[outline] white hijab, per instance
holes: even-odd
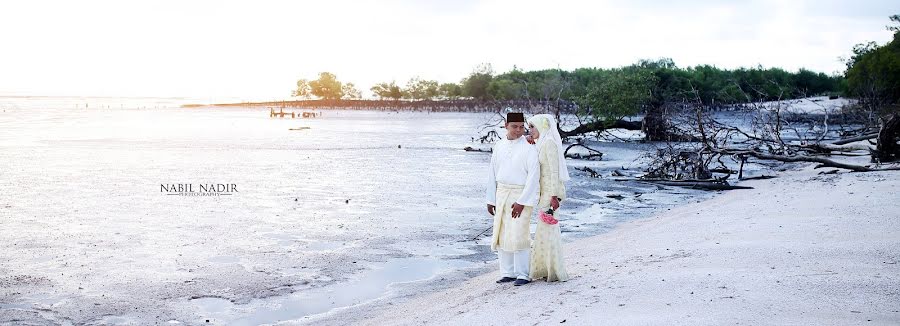
[[[544,142],[553,141],[557,145],[559,165],[559,174],[560,180],[564,182],[570,179],[568,172],[561,140],[556,122],[553,116],[546,114],[538,114],[528,119],[527,122],[538,129],[540,136],[537,141],[536,145],[538,149],[541,149]]]

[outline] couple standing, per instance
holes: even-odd
[[[534,207],[552,216],[559,206],[559,202],[565,198],[564,182],[569,179],[556,122],[552,115],[542,114],[534,116],[527,120],[531,140],[524,136],[526,122],[522,113],[508,113],[505,125],[508,134],[493,147],[488,177],[486,197],[488,213],[494,217],[491,249],[498,253],[502,277],[497,283],[513,282],[517,286],[527,284],[533,279],[545,279],[549,281],[567,281],[568,277],[563,260],[560,229],[554,218],[544,215],[537,223],[533,248],[530,233],[531,217]]]

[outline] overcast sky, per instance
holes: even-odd
[[[890,15],[900,13],[900,0],[814,1],[796,0],[724,1],[574,1],[472,0],[438,1],[389,0],[373,1],[37,1],[4,1],[0,7],[0,94],[123,96],[184,96],[212,98],[235,97],[246,99],[286,98],[298,78],[314,78],[321,70],[335,73],[339,80],[353,82],[365,93],[376,82],[395,80],[402,85],[413,76],[445,82],[458,82],[480,63],[491,63],[496,72],[508,72],[514,65],[525,70],[552,68],[619,67],[646,58],[671,57],[679,67],[710,64],[725,68],[764,66],[795,70],[802,67],[828,74],[844,70],[838,56],[848,56],[853,45],[867,41],[888,42],[892,34],[885,29]]]

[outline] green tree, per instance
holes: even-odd
[[[313,95],[323,99],[334,100],[342,98],[343,95],[342,90],[342,84],[339,82],[334,74],[327,72],[323,72],[319,74],[319,78],[309,82],[312,96]]]
[[[439,82],[432,80],[426,80],[421,82],[421,88],[424,89],[424,99],[433,99],[440,95],[439,88]]]
[[[347,99],[359,99],[363,96],[361,96],[361,92],[357,89],[353,83],[347,83],[343,84],[341,90],[342,94],[342,98]]]
[[[414,77],[408,81],[407,86],[403,97],[417,100],[432,99],[439,95],[439,85],[437,81],[429,80],[423,80],[418,77]]]
[[[551,69],[540,71],[535,74],[527,74],[528,85],[527,83],[528,97],[536,97],[547,100],[553,100],[562,98],[565,92],[569,90],[571,83],[568,73],[560,69]]]
[[[493,77],[493,70],[490,64],[481,64],[467,77],[461,82],[463,96],[481,100],[487,100],[489,97],[489,92],[488,88]]]
[[[309,85],[309,81],[305,79],[299,79],[296,84],[296,89],[292,91],[292,95],[290,96],[299,97],[305,99],[309,99],[311,95],[311,90]]]
[[[388,98],[392,99],[397,100],[404,97],[404,92],[397,84],[393,81],[389,83],[379,83],[369,89],[374,93],[381,99],[385,99]]]
[[[632,69],[622,68],[610,70],[606,75],[587,86],[587,92],[575,99],[581,113],[590,115],[596,120],[611,123],[628,116],[634,115],[640,112],[644,105],[651,99],[651,89],[658,79],[647,69]]]
[[[488,84],[487,92],[490,99],[499,100],[512,100],[520,98],[520,90],[521,88],[517,83],[510,79],[506,78],[493,78]]]
[[[889,30],[894,32],[893,40],[881,47],[873,42],[856,45],[853,49],[854,54],[848,62],[848,68],[845,74],[847,81],[848,91],[851,95],[859,97],[863,105],[876,112],[893,105],[895,109],[900,102],[900,26],[888,26]],[[900,15],[894,15],[889,18],[896,23],[900,23]]]
[[[462,95],[462,89],[460,85],[455,83],[444,83],[439,86],[438,91],[438,96],[443,98],[452,100],[457,99]]]

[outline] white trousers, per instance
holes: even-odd
[[[500,269],[503,277],[509,277],[521,279],[530,280],[529,273],[530,253],[530,249],[523,249],[525,250],[511,251],[497,250],[500,263]]]

